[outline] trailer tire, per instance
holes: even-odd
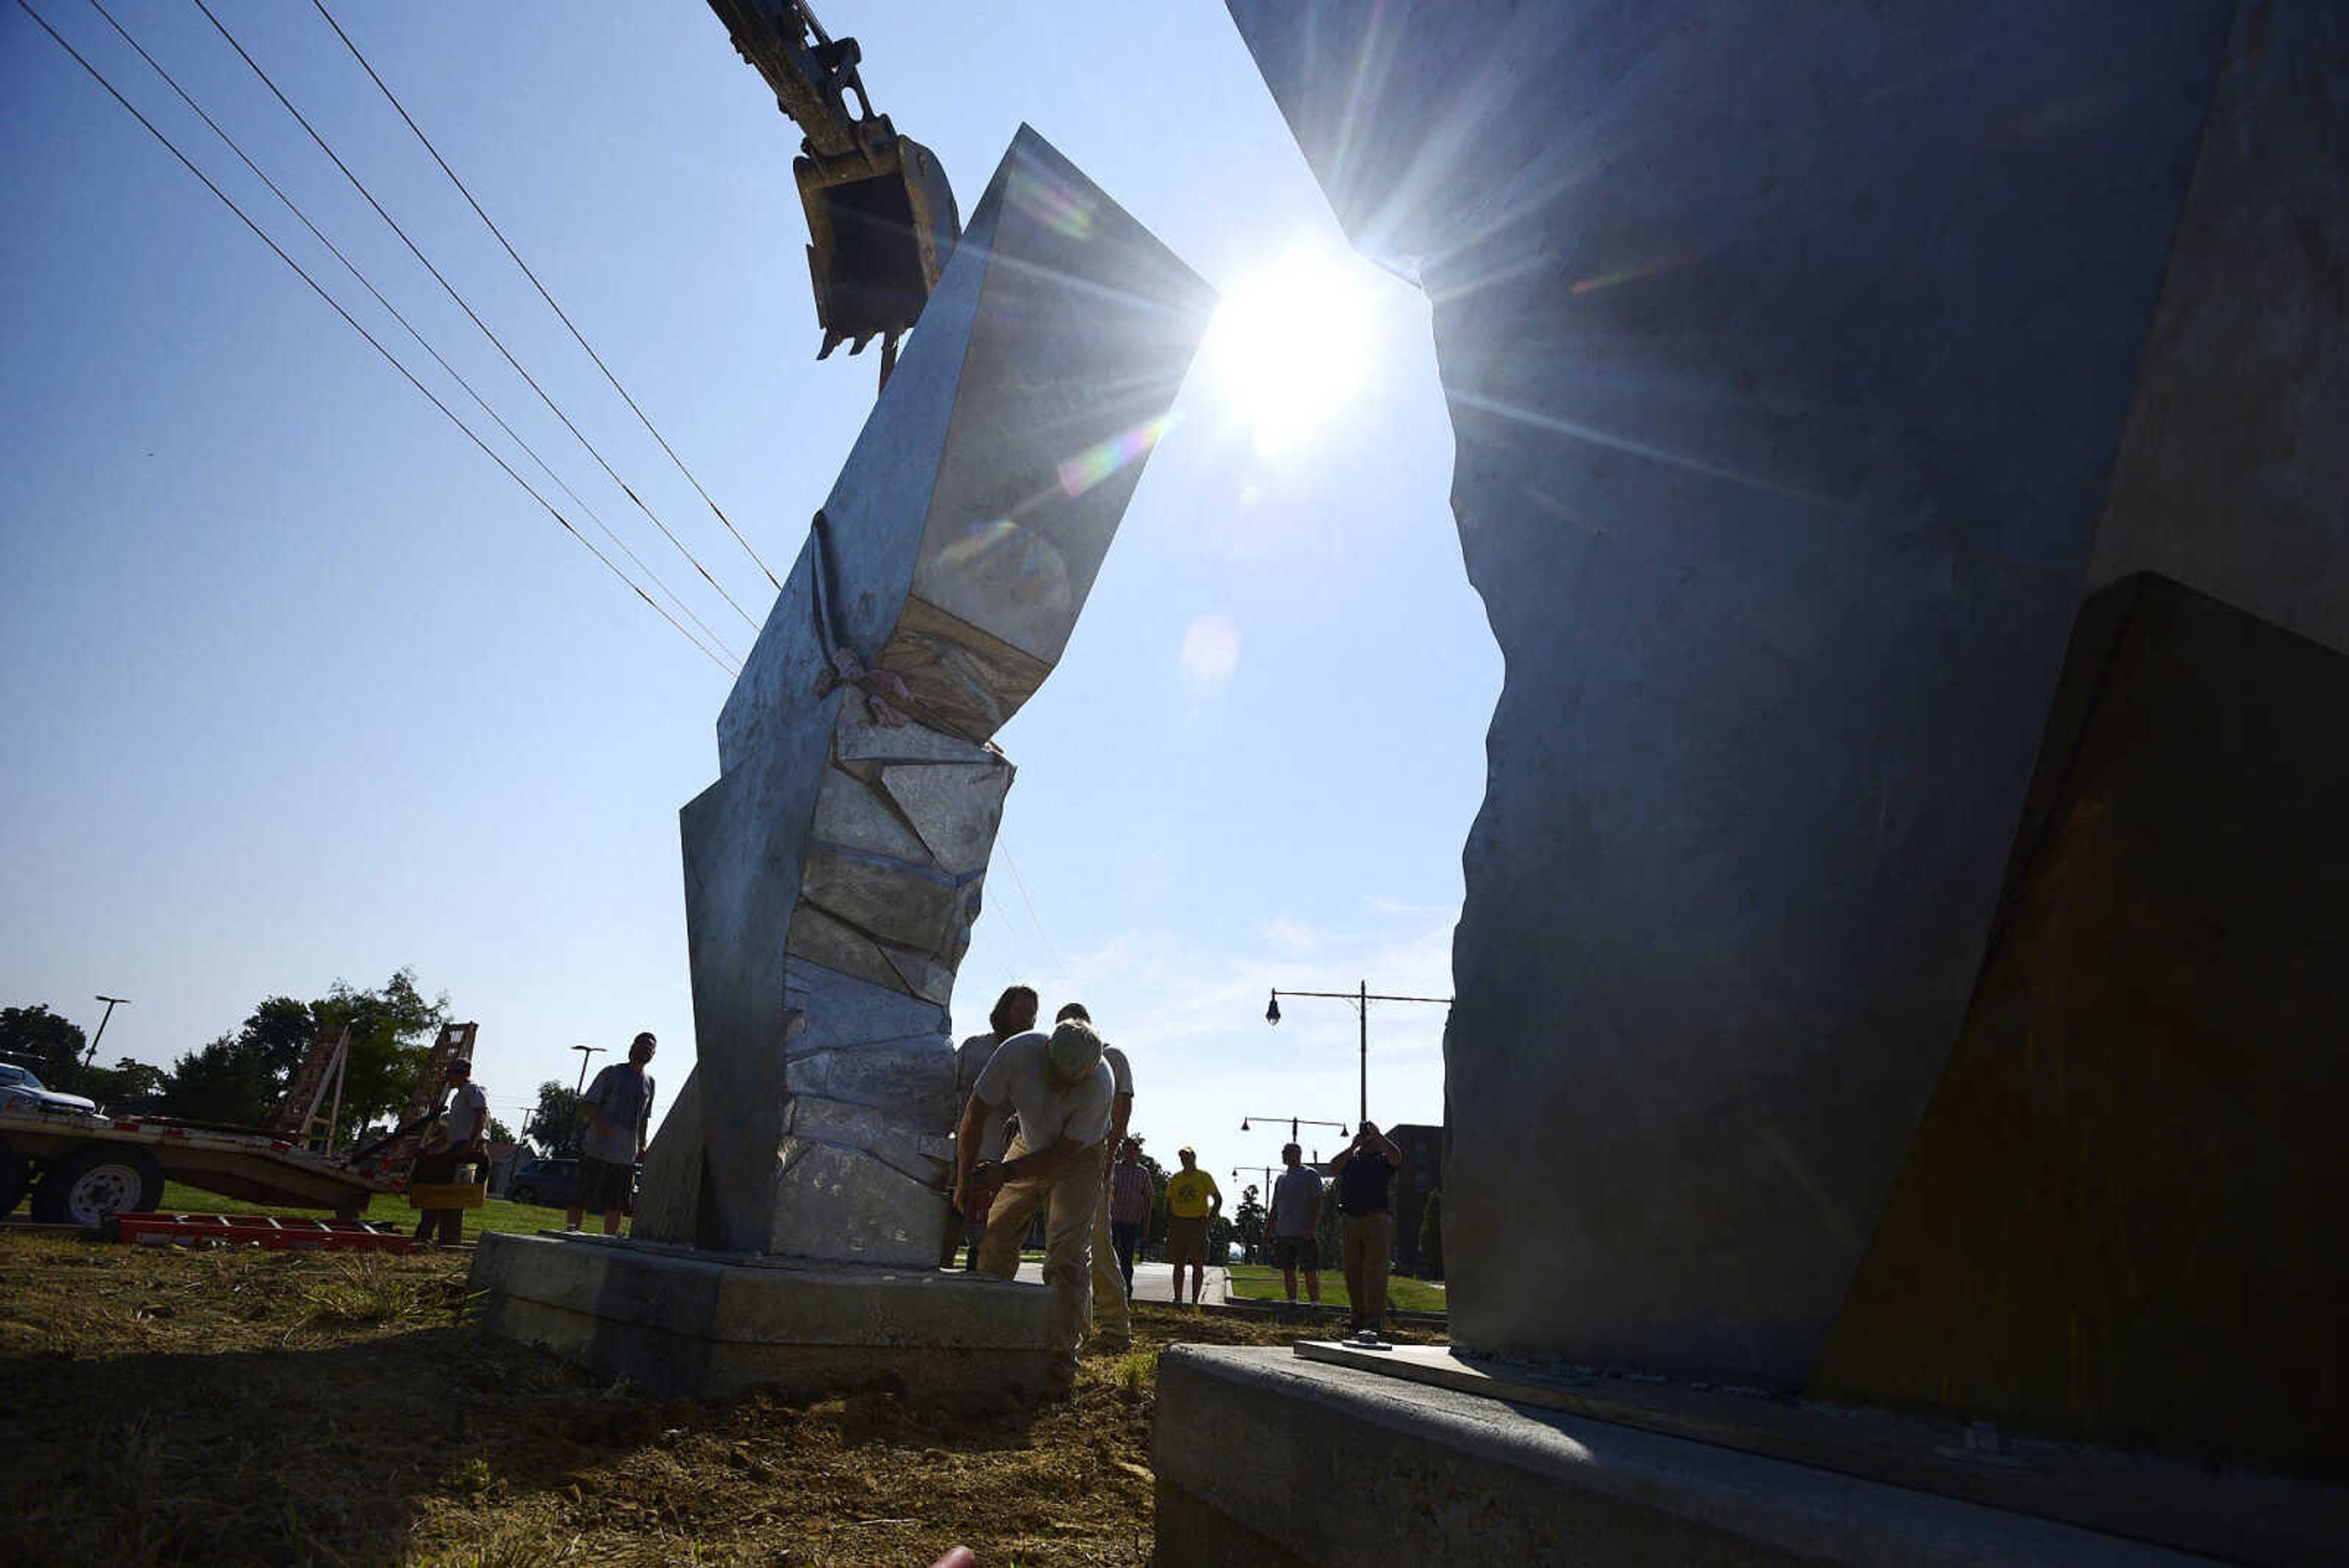
[[[164,1174],[152,1154],[144,1149],[100,1144],[88,1147],[49,1167],[34,1191],[31,1210],[36,1221],[98,1227],[110,1213],[151,1210],[161,1199]]]
[[[16,1155],[4,1139],[0,1141],[0,1220],[13,1213],[29,1184],[26,1162]]]

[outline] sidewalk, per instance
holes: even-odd
[[[1135,1265],[1133,1300],[1140,1303],[1167,1303],[1174,1301],[1171,1266],[1163,1262],[1140,1262]],[[1209,1305],[1222,1304],[1226,1297],[1226,1275],[1224,1268],[1210,1266],[1205,1271],[1201,1301]],[[1024,1282],[1043,1282],[1042,1263],[1023,1262],[1016,1277]],[[1187,1270],[1185,1297],[1187,1301]]]

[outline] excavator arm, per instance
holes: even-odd
[[[709,0],[744,59],[756,67],[775,93],[779,108],[802,128],[804,140],[792,167],[810,229],[809,260],[824,358],[844,340],[856,354],[875,336],[884,340],[884,379],[894,357],[896,340],[916,320],[959,236],[959,215],[945,171],[928,149],[895,132],[888,116],[874,113],[858,74],[861,52],[854,37],[830,38],[803,0]]]

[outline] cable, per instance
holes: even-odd
[[[617,485],[722,597],[756,631],[760,626],[616,472],[603,455],[521,364],[500,339],[342,160],[202,0],[194,0],[195,5],[312,139],[453,300]]]
[[[530,266],[524,262],[357,47],[331,16],[321,0],[312,0],[315,7],[380,90],[544,300],[685,477],[779,592],[783,587],[657,429],[604,361],[564,312]]]
[[[20,8],[203,184],[407,380],[516,483],[566,531],[677,630],[727,673],[735,674],[591,543],[511,466],[360,324],[147,117],[25,0],[16,0]]]
[[[726,658],[740,660],[711,628],[608,525],[485,400],[472,385],[444,358],[229,134],[98,0],[88,0],[92,7],[333,255],[485,413],[645,576],[650,579]]]
[[[1007,865],[1011,870],[1017,886],[1039,936],[1054,966],[1054,974],[1065,974],[1066,967],[1042,927],[1031,898],[1015,860],[1005,846],[1002,852]]]

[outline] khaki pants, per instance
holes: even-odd
[[[1383,1327],[1392,1251],[1392,1215],[1384,1213],[1340,1216],[1341,1248],[1353,1330]]]
[[[1102,1191],[1096,1208],[1092,1241],[1092,1320],[1107,1345],[1121,1348],[1131,1340],[1131,1316],[1126,1286],[1112,1236],[1108,1182],[1110,1145],[1107,1139],[1102,1144]]]
[[[1054,1348],[1064,1376],[1072,1377],[1091,1314],[1092,1244],[1095,1212],[1101,1206],[1102,1147],[1098,1144],[1081,1151],[1056,1178],[1014,1179],[1001,1188],[988,1212],[978,1263],[978,1272],[1007,1279],[1016,1276],[1019,1250],[1037,1208],[1046,1209],[1045,1282],[1055,1291]],[[1016,1139],[1005,1158],[1014,1159],[1033,1154],[1022,1139]]]

